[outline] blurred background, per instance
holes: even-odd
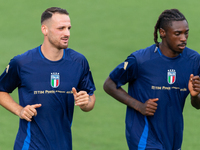
[[[198,35],[200,32],[200,22],[198,17],[200,13],[199,7],[200,1],[196,0],[142,0],[138,1],[134,0],[125,0],[121,1],[111,0],[62,0],[54,1],[46,0],[38,1],[22,0],[18,1],[14,0],[10,0],[6,1],[0,0],[0,74],[4,71],[10,60],[15,56],[42,44],[43,40],[43,36],[40,29],[40,18],[43,11],[49,7],[57,6],[66,9],[70,14],[71,22],[72,26],[69,47],[85,55],[89,62],[97,90],[95,91],[96,99],[96,104],[93,111],[86,113],[81,111],[79,107],[75,107],[74,116],[72,127],[73,145],[73,150],[128,150],[125,137],[125,120],[126,106],[113,99],[103,91],[103,84],[108,75],[117,65],[125,60],[128,55],[137,50],[154,44],[153,37],[154,27],[160,14],[166,9],[177,8],[184,14],[188,21],[190,30],[189,32],[188,47],[200,52],[199,44],[200,38]],[[182,150],[198,150],[200,146],[199,138],[200,130],[198,126],[200,123],[200,112],[196,110],[191,106],[189,97],[188,96],[183,113],[185,126],[184,131]],[[9,150],[13,149],[14,141],[18,128],[19,118],[0,106],[0,150]],[[16,89],[11,95],[18,103],[18,94]],[[123,88],[127,89],[126,84]]]

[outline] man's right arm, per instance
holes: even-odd
[[[117,90],[115,82],[109,77],[108,77],[105,82],[103,86],[104,89],[106,93],[110,95],[117,100],[126,105],[138,111],[142,114],[148,116],[153,116],[157,108],[157,103],[155,102],[159,100],[157,98],[148,100],[144,103],[141,102],[135,99],[128,94],[124,89],[120,87]]]
[[[0,92],[0,105],[1,105],[8,110],[14,114],[18,116],[22,119],[24,119],[28,121],[31,121],[32,117],[37,115],[36,107],[37,108],[41,107],[41,104],[29,105],[28,105],[25,107],[23,107],[14,101],[12,97],[11,97],[9,93],[5,92]]]
[[[21,106],[13,100],[13,99],[10,95],[9,93],[5,92],[0,92],[0,105],[1,105],[8,110],[14,114],[18,116],[20,115],[20,113],[23,108],[22,106]]]

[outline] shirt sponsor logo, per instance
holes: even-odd
[[[60,84],[60,77],[59,73],[51,73],[51,79],[50,83],[53,88],[57,88]]]
[[[176,79],[176,71],[174,69],[170,69],[169,71],[168,69],[167,76],[167,80],[169,84],[171,84],[175,83]]]

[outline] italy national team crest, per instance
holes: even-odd
[[[175,82],[176,78],[176,71],[174,69],[170,69],[169,71],[168,69],[167,78],[169,84],[173,84]]]
[[[51,73],[51,82],[50,80],[51,85],[53,88],[57,88],[59,86],[60,82],[60,77],[59,73]]]

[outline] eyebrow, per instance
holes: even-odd
[[[182,30],[177,30],[179,29],[175,30],[173,31],[175,32],[182,32]],[[186,32],[190,30],[188,29],[187,29]]]
[[[65,27],[69,28],[73,27],[71,26],[72,25],[68,26],[61,25],[56,28],[61,28]]]

